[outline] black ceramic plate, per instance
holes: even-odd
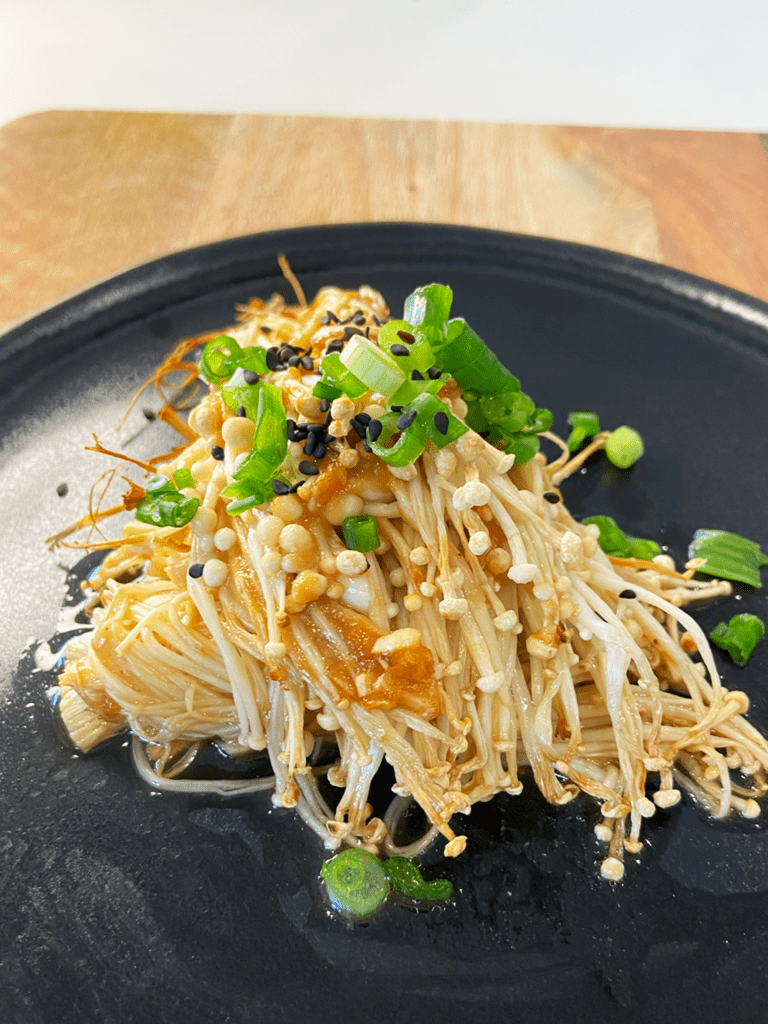
[[[765,1020],[768,1009],[768,836],[761,821],[713,823],[688,801],[648,822],[646,846],[617,887],[599,880],[594,808],[585,800],[551,809],[529,783],[523,796],[478,806],[459,826],[470,838],[466,855],[439,868],[457,884],[453,901],[424,912],[393,904],[366,927],[350,928],[327,912],[317,874],[323,850],[291,813],[271,810],[266,796],[232,799],[155,795],[136,781],[124,748],[77,759],[54,737],[46,692],[54,677],[35,667],[36,644],[75,624],[59,617],[70,559],[47,552],[43,538],[81,514],[102,457],[81,452],[93,429],[105,440],[136,385],[180,336],[227,326],[236,303],[286,289],[274,257],[285,251],[308,293],[327,283],[381,288],[395,312],[413,286],[437,279],[453,285],[455,313],[465,316],[522,380],[524,389],[552,410],[561,433],[569,410],[598,410],[606,426],[629,422],[644,434],[648,453],[631,472],[620,474],[598,459],[565,488],[574,514],[611,513],[634,535],[656,537],[681,559],[696,527],[718,527],[742,533],[767,546],[765,397],[768,392],[768,307],[746,296],[657,265],[566,243],[457,228],[410,225],[366,225],[302,230],[231,240],[165,258],[117,277],[25,322],[1,338],[0,388],[3,593],[0,863],[0,1018],[22,1024],[250,1022],[311,1020],[576,1022]],[[768,729],[767,641],[743,671],[720,659],[726,684],[751,693],[753,722]],[[762,590],[702,614],[707,627],[741,609],[767,615]],[[138,455],[161,443],[153,425],[132,443]]]

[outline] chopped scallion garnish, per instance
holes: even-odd
[[[704,558],[705,562],[697,571],[720,578],[744,583],[759,589],[761,585],[759,569],[768,563],[768,559],[757,544],[737,534],[720,530],[701,529],[696,531],[689,549],[689,558]]]
[[[245,409],[247,416],[256,422],[252,450],[233,474],[233,481],[221,492],[223,497],[235,499],[227,508],[228,514],[238,514],[247,509],[271,500],[274,496],[272,485],[287,455],[287,421],[280,388],[262,381],[252,385],[227,385],[222,388],[222,396],[227,405],[233,410],[242,405]]]
[[[265,350],[258,346],[249,346],[242,348],[234,338],[223,335],[208,342],[203,351],[199,366],[200,375],[210,384],[222,384],[229,380],[238,368],[249,369],[261,374],[268,372]]]
[[[191,470],[183,466],[182,468],[175,470],[172,475],[174,483],[179,490],[181,490],[194,487],[194,479]]]
[[[599,418],[597,414],[592,412],[570,412],[567,418],[567,422],[572,429],[567,441],[569,452],[574,453],[579,450],[585,441],[599,433],[600,429]]]
[[[628,469],[644,454],[644,446],[640,434],[635,430],[627,426],[620,426],[612,432],[605,442],[605,453],[611,463],[621,469]]]
[[[325,882],[333,905],[336,909],[356,918],[370,917],[382,904],[391,889],[397,890],[410,899],[419,900],[447,900],[453,895],[453,884],[447,879],[425,881],[418,866],[413,862],[402,856],[391,857],[382,861],[373,854],[360,848],[348,848],[322,864],[321,875]]]
[[[633,558],[649,560],[662,552],[660,546],[653,540],[629,537],[618,526],[612,517],[601,515],[596,515],[581,520],[584,525],[597,525],[600,531],[598,542],[601,549],[610,556],[621,558]]]
[[[385,871],[392,887],[411,899],[418,900],[447,900],[453,895],[453,886],[449,879],[437,879],[433,881],[425,881],[419,868],[413,861],[401,856],[394,856],[387,859],[384,864]]]
[[[373,914],[383,902],[391,887],[383,864],[374,854],[358,848],[348,848],[324,863],[321,870],[321,875],[325,882],[332,902],[335,908],[354,917],[367,917]]]
[[[373,515],[365,514],[347,516],[342,523],[342,528],[347,548],[365,553],[377,550],[381,543],[378,532],[376,519]]]
[[[731,618],[730,623],[720,622],[710,634],[710,638],[715,644],[728,652],[735,663],[740,666],[744,666],[758,643],[765,633],[765,625],[759,617],[746,613],[742,613]]]
[[[188,524],[197,512],[201,500],[196,497],[188,497],[182,494],[166,476],[156,476],[149,480],[145,489],[145,494],[136,507],[135,518],[141,522],[156,526],[180,528]]]

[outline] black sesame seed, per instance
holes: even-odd
[[[560,502],[560,496],[555,492],[548,491],[543,494],[544,499],[551,504],[556,504]]]
[[[189,567],[188,573],[190,577],[196,579],[201,577],[203,573],[204,566],[200,563],[195,563]]]
[[[428,369],[427,373],[430,380],[434,380],[438,379],[441,375],[441,370],[436,366]]]
[[[307,482],[302,480],[298,482],[291,486],[288,493],[293,494],[297,493],[300,487],[304,485]]]
[[[326,413],[330,410],[330,402],[326,399],[321,399],[319,403],[320,411]]]
[[[415,338],[413,334],[409,332],[402,330],[397,331],[397,335],[402,341],[408,345],[413,345],[415,342]]]
[[[367,427],[371,420],[371,416],[364,412],[360,412],[355,417],[360,423]]]
[[[362,446],[367,453],[372,453],[372,449],[368,443],[364,441],[362,444]]]
[[[243,378],[247,384],[252,385],[256,384],[260,379],[259,374],[251,369],[246,369],[243,374]]]
[[[156,420],[156,414],[154,410],[146,407],[142,409],[143,416],[150,422]]]
[[[352,317],[352,323],[353,323],[359,326],[365,324],[365,316],[361,310],[357,310]]]
[[[417,415],[416,410],[411,411],[403,414],[397,419],[396,424],[397,428],[402,431],[407,430],[415,420]]]
[[[289,493],[290,489],[290,486],[284,482],[279,480],[272,480],[272,488],[274,493],[281,496]]]
[[[301,366],[306,370],[310,371],[314,370],[314,361],[311,355],[306,355],[300,359]]]
[[[321,423],[311,423],[306,425],[307,431],[314,434],[324,434],[326,429],[326,423],[325,422]]]
[[[621,591],[619,595],[620,598],[628,599],[632,599],[636,598],[636,594],[633,590],[629,589],[624,589],[626,590]]]
[[[399,357],[408,356],[409,352],[408,348],[404,345],[400,344],[395,344],[390,347],[390,354],[394,356]]]
[[[210,453],[213,459],[218,461],[222,461],[225,456],[224,449],[220,446],[214,445],[211,449]]]
[[[441,410],[434,414],[433,420],[435,427],[443,436],[447,435],[449,424],[449,419],[447,413]]]
[[[238,406],[236,416],[243,418],[247,417],[247,411],[244,405]]]
[[[315,446],[314,455],[315,460],[321,460],[325,457],[327,449],[326,448],[326,444],[320,443]]]
[[[61,483],[56,487],[56,492],[58,496],[63,497],[68,493],[68,485],[65,483]]]
[[[307,460],[303,460],[298,463],[298,468],[301,473],[308,476],[313,476],[318,474],[319,470],[316,464]]]
[[[344,328],[343,334],[344,340],[348,340],[352,337],[356,335],[362,335],[363,333],[358,327],[354,326],[348,326]]]
[[[279,350],[278,355],[280,360],[285,364],[295,353],[291,346],[287,344],[282,346]]]
[[[326,353],[329,354],[335,352],[339,352],[343,350],[344,344],[343,340],[340,338],[332,340],[327,346],[326,349]]]
[[[401,405],[391,405],[389,410],[396,412],[402,412],[403,410],[403,406]]]
[[[366,339],[370,338],[370,326],[366,326],[365,331],[365,335]]]
[[[370,440],[375,442],[379,437],[382,431],[382,425],[380,419],[372,419],[368,426],[368,435]]]
[[[277,371],[281,367],[281,362],[279,356],[277,347],[272,347],[267,350],[266,357],[266,361],[268,369],[273,372]]]
[[[350,420],[350,424],[361,439],[365,439],[366,435],[366,424],[362,423],[357,418],[353,418]]]
[[[318,439],[317,435],[314,431],[309,433],[304,448],[305,454],[312,457],[315,453],[316,447],[318,443]]]
[[[324,423],[324,426],[327,428],[331,423],[333,419],[332,413],[329,411],[326,416]]]
[[[271,334],[273,332],[273,328],[270,327],[266,325],[262,325],[260,328],[261,332],[267,335]]]
[[[414,369],[411,374],[411,379],[415,381],[420,380],[424,380],[423,375],[416,369]]]
[[[325,316],[321,319],[321,324],[326,325],[333,323],[339,323],[339,318],[331,311],[327,309]]]
[[[294,368],[299,366],[300,360],[299,356],[294,354],[287,359],[287,363],[288,367]]]
[[[379,319],[376,315],[373,315],[373,319],[374,323],[378,326],[383,326],[386,321],[384,320]]]

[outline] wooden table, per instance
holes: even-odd
[[[0,329],[102,278],[174,250],[245,233],[307,224],[391,220],[448,222],[536,234],[587,243],[666,263],[716,280],[768,300],[768,144],[755,134],[250,115],[227,116],[85,111],[53,111],[28,116],[0,127]]]

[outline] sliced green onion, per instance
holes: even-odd
[[[239,466],[233,475],[233,481],[221,492],[223,497],[235,499],[227,508],[228,514],[238,514],[248,508],[270,501],[274,496],[271,485],[287,455],[287,423],[281,390],[278,386],[259,381],[256,385],[227,385],[222,388],[222,397],[230,408],[246,407],[246,414],[256,423],[252,450]]]
[[[441,345],[433,341],[437,365],[451,374],[461,388],[471,388],[485,394],[500,393],[520,390],[519,380],[506,369],[496,356],[462,317],[448,322],[445,340]]]
[[[644,445],[640,434],[635,430],[627,426],[621,426],[613,431],[607,439],[605,445],[605,452],[610,462],[618,468],[626,469],[632,466],[644,453]]]
[[[342,528],[347,548],[365,553],[378,549],[381,543],[378,532],[376,519],[373,515],[365,514],[347,516],[342,522]]]
[[[728,652],[735,663],[741,667],[745,665],[757,644],[765,632],[765,626],[760,618],[752,614],[742,613],[731,618],[730,623],[720,622],[710,634],[710,638],[715,644]]]
[[[585,441],[599,433],[600,429],[599,418],[597,414],[592,412],[570,412],[567,418],[567,422],[572,429],[567,441],[568,450],[573,453],[577,451]]]
[[[321,875],[325,882],[333,905],[337,909],[354,917],[367,917],[374,913],[384,901],[390,889],[390,884],[383,864],[374,854],[358,848],[343,851],[324,863],[321,870]]]
[[[223,335],[208,342],[204,348],[199,365],[200,374],[210,383],[219,384],[229,380],[235,368],[232,362],[233,356],[241,351],[238,343],[231,337]]]
[[[425,881],[418,866],[413,861],[401,856],[394,856],[386,860],[384,867],[391,886],[413,900],[448,900],[453,894],[453,884],[447,879],[439,879],[432,881]]]
[[[399,366],[394,358],[385,352],[372,341],[361,335],[354,335],[348,342],[340,357],[340,361],[352,374],[366,385],[368,390],[374,391],[386,396],[392,395],[402,384],[406,378],[405,370]]]
[[[322,378],[313,389],[313,396],[331,400],[344,394],[353,399],[360,397],[370,390],[341,360],[339,353],[334,352],[324,357],[321,363]]]
[[[701,529],[696,531],[689,549],[689,558],[705,558],[705,563],[697,571],[716,577],[744,583],[756,588],[761,588],[759,569],[768,563],[768,558],[761,550],[758,544],[734,533],[718,530]]]
[[[388,321],[380,330],[378,342],[381,348],[395,359],[399,370],[409,377],[415,369],[423,375],[435,362],[435,355],[426,333],[422,327],[414,326],[403,320]],[[407,355],[391,353],[393,346],[407,349]]]
[[[621,558],[633,558],[649,560],[662,552],[660,546],[653,540],[629,537],[618,526],[612,517],[601,515],[596,515],[581,520],[584,525],[597,525],[600,531],[598,542],[601,549],[608,555]]]
[[[229,380],[238,367],[253,370],[261,375],[268,372],[265,350],[258,346],[247,346],[243,349],[234,338],[223,335],[208,342],[203,351],[199,366],[200,375],[211,384],[222,384]]]
[[[539,450],[540,446],[540,442],[538,437],[534,435],[530,436],[525,436],[521,434],[517,434],[508,441],[504,448],[505,454],[511,454],[515,456],[515,465],[520,466],[531,460]]]
[[[406,430],[401,432],[399,437],[391,447],[386,447],[387,443],[398,431],[396,424],[401,413],[389,412],[378,419],[382,426],[381,434],[376,441],[368,441],[371,451],[389,465],[401,467],[411,464],[420,456],[426,447],[427,434],[417,420]]]
[[[193,488],[195,485],[193,476],[191,470],[188,468],[181,468],[174,471],[172,475],[174,482],[179,491],[186,488]]]
[[[553,424],[553,415],[550,410],[536,408],[525,423],[520,429],[520,433],[527,435],[538,434],[550,430]]]
[[[422,327],[427,338],[434,343],[438,342],[444,335],[446,322],[449,318],[453,295],[451,288],[445,285],[434,283],[418,288],[406,298],[404,306],[404,320],[415,327]]]
[[[179,492],[167,477],[155,476],[148,481],[144,496],[139,503],[135,512],[135,519],[154,526],[179,528],[188,524],[195,515],[200,504],[200,499],[196,497],[187,497]]]
[[[417,418],[414,424],[418,423],[419,427],[424,431],[428,439],[439,449],[454,441],[459,437],[468,432],[468,426],[452,413],[447,404],[433,394],[427,392],[423,392],[405,408],[403,412],[416,411]],[[445,433],[441,430],[438,424],[446,425]]]

